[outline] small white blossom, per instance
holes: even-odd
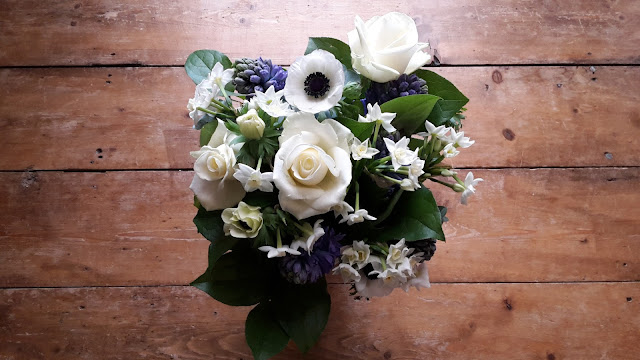
[[[425,136],[423,137],[430,136],[433,138],[442,140],[446,140],[447,138],[446,134],[449,132],[450,128],[448,128],[443,125],[436,127],[430,122],[427,119],[425,122],[425,127],[427,131],[426,133],[419,133],[416,135]]]
[[[400,286],[407,281],[407,277],[400,270],[393,268],[388,267],[387,269],[382,272],[374,271],[369,274],[378,274],[377,278],[382,280],[385,286],[395,288]]]
[[[386,138],[383,139],[390,154],[392,162],[393,167],[396,171],[402,166],[406,166],[411,164],[417,157],[417,149],[416,152],[409,150],[408,146],[410,139],[406,137],[402,137],[398,142],[394,142],[393,140]]]
[[[273,192],[273,173],[271,172],[262,173],[258,170],[252,168],[245,164],[239,163],[238,166],[238,170],[233,175],[242,185],[247,192],[251,192],[257,190],[265,192]]]
[[[408,255],[410,255],[411,251],[405,244],[405,240],[404,238],[394,245],[390,245],[389,249],[389,253],[386,260],[387,266],[392,266],[390,267],[396,268],[400,264],[404,262]]]
[[[361,274],[349,264],[341,263],[334,269],[333,268],[334,274],[340,273],[342,277],[343,281],[347,282],[356,281],[356,282],[361,280]]]
[[[349,265],[356,265],[358,269],[362,269],[364,267],[369,263],[370,259],[370,247],[362,241],[353,241],[352,246],[346,246],[341,248],[341,259],[343,263],[349,263]]]
[[[382,112],[378,103],[373,104],[375,105],[367,104],[367,114],[365,118],[360,115],[358,121],[361,122],[380,122],[382,126],[387,132],[392,133],[396,131],[396,128],[391,125],[392,120],[396,117],[396,113],[384,113]]]
[[[337,218],[338,216],[342,216],[342,218],[347,218],[349,212],[350,212],[354,211],[353,207],[348,204],[347,202],[343,201],[342,202],[335,205],[330,209],[334,212],[334,217]]]
[[[224,88],[233,78],[234,69],[227,69],[225,70],[222,64],[218,62],[214,66],[208,76],[207,80],[214,84],[218,85],[219,84]]]
[[[304,235],[300,238],[296,240],[291,244],[291,248],[296,249],[301,248],[305,250],[310,253],[313,249],[313,246],[317,240],[325,234],[324,230],[321,225],[323,219],[317,220],[312,228],[310,224],[306,222],[302,224]]]
[[[352,145],[350,146],[353,159],[357,161],[364,158],[368,159],[372,159],[374,155],[378,154],[379,150],[369,147],[369,138],[363,143],[358,139],[354,137]]]
[[[255,104],[261,109],[271,116],[274,117],[288,116],[294,113],[287,102],[281,99],[284,95],[284,89],[276,92],[274,86],[270,86],[264,93],[256,90]]]
[[[347,217],[342,219],[339,223],[342,223],[347,222],[348,225],[352,225],[356,223],[364,222],[366,220],[376,220],[376,218],[370,215],[368,215],[368,211],[364,209],[361,209],[357,210],[353,213],[348,215]]]
[[[218,87],[212,84],[210,80],[204,78],[196,87],[194,98],[190,99],[188,102],[187,108],[189,112],[189,116],[193,119],[195,125],[204,117],[206,113],[202,111],[197,109],[199,107],[205,109],[209,108],[211,101],[214,97],[218,95],[219,91]]]
[[[474,179],[472,172],[469,172],[466,176],[465,180],[464,181],[465,190],[463,191],[461,199],[461,203],[465,205],[467,204],[467,200],[469,196],[475,193],[475,186],[480,182],[484,180],[481,178]]]
[[[419,188],[420,188],[420,183],[409,178],[403,178],[400,184],[401,189],[405,191],[414,191]]]
[[[419,186],[419,177],[424,174],[424,170],[425,160],[419,159],[421,158],[416,158],[411,164],[409,167],[409,171],[408,176],[410,180]]]
[[[464,135],[464,131],[462,131],[458,133],[456,133],[455,129],[451,128],[450,130],[450,134],[448,137],[448,142],[457,148],[458,147],[463,148],[467,148],[474,144],[475,142],[476,141],[471,141],[469,137],[465,137]]]
[[[294,255],[298,255],[302,254],[298,251],[290,248],[289,245],[284,245],[281,247],[263,246],[259,247],[258,250],[269,253],[267,255],[268,258],[280,257],[284,257],[288,253]]]
[[[455,146],[451,143],[450,143],[446,145],[443,150],[443,154],[445,158],[451,158],[457,156],[460,152],[461,151],[457,150]]]

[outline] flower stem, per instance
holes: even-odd
[[[262,162],[262,158],[261,156],[258,160],[258,162],[256,166],[256,170],[259,171],[260,171],[261,166]]]
[[[211,115],[216,116],[228,118],[232,118],[233,117],[226,114],[220,113],[218,113],[201,107],[197,107],[196,109],[203,112],[207,113]]]
[[[387,208],[384,213],[383,213],[371,224],[375,225],[383,221],[387,218],[388,218],[401,196],[404,191],[405,190],[399,189],[394,195]]]
[[[377,120],[374,132],[372,146],[375,147],[376,145],[377,139],[382,122],[381,120]]]
[[[282,248],[282,241],[280,232],[280,228],[277,228],[277,242],[276,247],[278,248]]]
[[[448,187],[452,189],[454,189],[455,184],[451,184],[440,180],[432,177],[430,177],[427,179],[437,183],[441,184]]]
[[[215,83],[216,81],[216,84],[221,91],[225,98],[227,102],[227,104],[232,104],[232,102],[229,96],[221,82],[219,78],[216,78]]]
[[[355,182],[356,199],[355,200],[355,211],[358,211],[359,209],[359,197],[360,199],[359,190],[359,183],[357,182]]]

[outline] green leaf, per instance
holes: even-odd
[[[247,306],[255,304],[261,301],[267,295],[268,287],[268,273],[264,268],[263,259],[252,251],[234,251],[222,255],[219,260],[202,275],[190,284],[193,286],[205,292],[215,299],[225,304],[235,306]]]
[[[414,192],[405,191],[396,206],[392,215],[382,223],[375,239],[379,241],[385,241],[404,238],[408,242],[431,238],[433,239],[446,240],[442,228],[442,223],[440,211],[430,190],[422,186]]]
[[[233,248],[238,241],[237,239],[225,235],[223,229],[224,224],[221,218],[221,210],[208,212],[203,208],[199,208],[199,210],[193,221],[197,228],[199,233],[212,243],[209,248],[209,267],[213,266],[219,258],[229,250]]]
[[[245,325],[245,335],[247,343],[251,349],[255,360],[265,360],[277,354],[285,348],[289,341],[289,335],[284,331],[275,317],[272,310],[268,304],[263,302],[259,304],[248,314]]]
[[[372,135],[375,128],[375,122],[359,122],[349,118],[343,117],[338,117],[336,120],[343,125],[349,129],[360,141],[364,141]]]
[[[337,39],[326,37],[310,37],[308,43],[307,50],[306,48],[305,55],[306,55],[317,49],[322,49],[327,51],[333,54],[336,58],[339,61],[347,67],[347,69],[352,69],[351,56],[351,51],[349,45]]]
[[[213,121],[208,123],[201,128],[200,135],[200,146],[204,146],[208,144],[210,140],[218,125],[218,121]]]
[[[314,345],[324,329],[327,323],[331,305],[330,295],[328,293],[325,279],[324,278],[313,284],[299,285],[288,284],[285,288],[278,292],[278,296],[273,299],[272,303],[275,309],[275,314],[280,324],[285,331],[293,340],[302,352],[306,352]]]
[[[424,128],[424,123],[431,112],[434,106],[440,99],[438,96],[426,94],[417,94],[396,98],[384,103],[380,107],[382,112],[396,113],[396,117],[392,122],[392,126],[406,134],[411,134],[415,133],[417,129]]]
[[[413,73],[427,82],[428,90],[429,94],[435,95],[441,98],[434,107],[428,118],[430,122],[437,126],[442,125],[457,114],[469,100],[469,99],[460,92],[453,84],[443,77],[431,71],[419,69]]]
[[[232,64],[228,57],[224,54],[214,50],[197,50],[189,55],[185,63],[185,70],[189,77],[197,84],[207,77],[216,63],[221,63],[225,69],[231,68]]]
[[[254,191],[246,194],[244,198],[243,197],[243,202],[247,203],[248,205],[261,207],[263,211],[264,208],[278,204],[278,194],[275,192],[270,192]]]

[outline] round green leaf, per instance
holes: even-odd
[[[229,68],[233,65],[227,56],[215,50],[198,50],[190,54],[185,63],[185,70],[194,83],[198,84],[207,77],[216,63],[221,63],[225,69]]]

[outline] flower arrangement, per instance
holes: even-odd
[[[348,33],[349,45],[333,38],[310,38],[305,54],[286,69],[262,58],[231,60],[220,52],[202,49],[189,55],[184,69],[198,86],[187,106],[195,128],[200,130],[200,149],[192,152],[195,175],[191,184],[198,212],[193,221],[201,234],[210,241],[207,271],[191,284],[224,304],[239,306],[256,305],[246,319],[246,339],[256,359],[264,359],[279,353],[292,339],[301,351],[307,351],[317,340],[327,323],[331,302],[324,276],[338,273],[351,287],[351,294],[360,299],[387,295],[397,288],[430,287],[426,263],[434,255],[437,240],[445,241],[442,227],[447,209],[438,205],[424,182],[439,184],[461,193],[464,204],[479,182],[470,171],[463,180],[443,161],[475,143],[460,131],[467,98],[446,79],[421,67],[430,62],[430,55],[423,51],[429,44],[419,43],[416,25],[408,15],[391,13],[364,21],[356,17],[354,30]]]

